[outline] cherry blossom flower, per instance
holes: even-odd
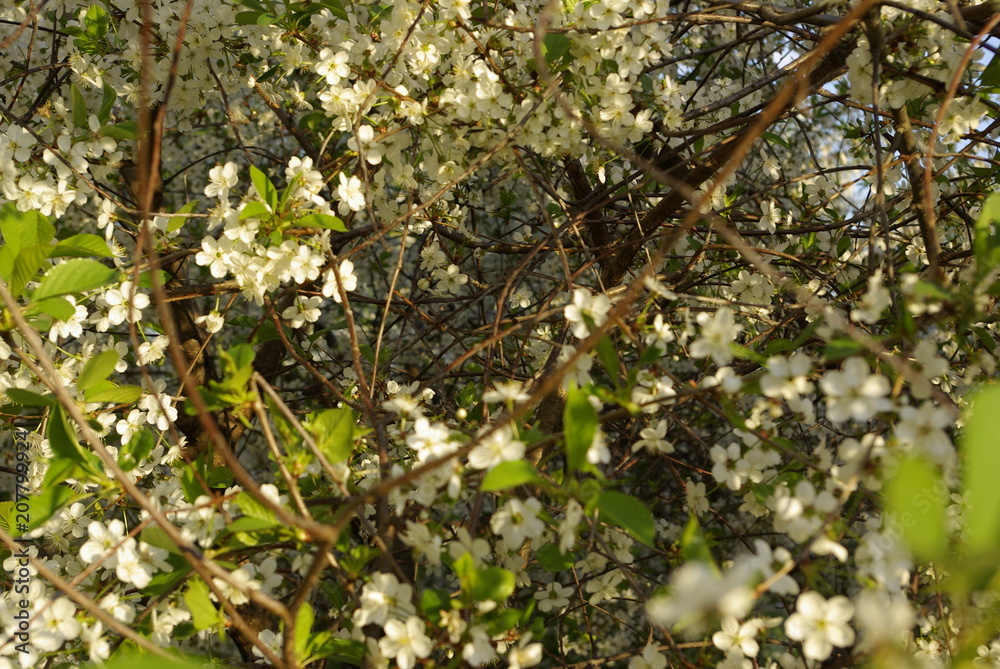
[[[207,197],[216,197],[221,200],[226,200],[230,190],[236,186],[238,182],[238,166],[233,162],[228,162],[223,166],[216,166],[211,169],[209,173],[209,184],[205,187],[204,192]]]
[[[525,451],[525,445],[520,441],[514,438],[512,430],[509,425],[504,425],[481,438],[479,444],[469,452],[468,458],[470,466],[479,469],[489,469],[504,461],[518,460],[524,457]]]
[[[340,185],[338,187],[337,192],[341,202],[341,213],[345,213],[345,211],[360,211],[365,207],[366,201],[362,183],[356,176],[348,176],[341,172],[339,176]]]
[[[525,501],[517,499],[512,499],[505,503],[491,518],[491,526],[494,531],[502,535],[505,541],[512,546],[520,546],[527,539],[539,536],[544,529],[544,522],[537,516],[542,507],[540,501],[532,497]]]
[[[854,642],[855,633],[848,624],[854,614],[854,607],[846,597],[838,595],[828,600],[813,590],[800,595],[796,603],[796,611],[785,620],[785,630],[789,638],[802,642],[804,657],[821,662],[828,658],[835,647],[848,647]]]
[[[31,637],[33,645],[43,652],[50,652],[58,650],[66,641],[75,639],[81,634],[81,626],[75,617],[76,607],[69,598],[62,597],[53,601],[43,608],[35,627],[33,626]]]
[[[644,647],[641,655],[634,656],[629,660],[628,669],[666,669],[668,662],[666,656],[657,650],[656,646],[651,644]]]
[[[415,664],[416,660],[428,657],[433,647],[431,640],[424,632],[425,624],[418,616],[411,616],[404,622],[394,619],[387,621],[384,626],[385,635],[379,642],[379,648],[387,658],[394,658],[399,669],[411,669]]]
[[[586,338],[591,332],[591,328],[600,326],[604,323],[611,308],[610,298],[601,293],[595,294],[584,288],[576,288],[573,293],[572,303],[563,308],[566,320],[573,326],[573,335],[580,339]]]
[[[696,319],[701,326],[701,336],[691,344],[690,353],[695,358],[711,358],[716,364],[724,365],[730,362],[733,358],[730,348],[730,344],[735,341],[736,337],[743,329],[742,325],[735,323],[732,310],[727,307],[722,307],[713,313],[700,313]]]
[[[842,371],[831,371],[826,373],[820,381],[820,386],[826,396],[828,418],[832,421],[840,423],[850,420],[861,421],[869,420],[877,414],[892,409],[892,402],[887,398],[890,388],[888,379],[879,374],[872,374],[867,364],[862,358],[852,357],[845,362]]]

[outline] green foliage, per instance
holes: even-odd
[[[961,450],[963,458],[963,475],[962,479],[968,506],[966,521],[969,549],[974,554],[994,554],[1000,546],[1000,488],[996,481],[996,473],[1000,471],[1000,451],[997,447],[996,437],[1000,432],[1000,386],[994,384],[985,388],[976,395],[972,402],[972,409],[966,421],[965,432]]]
[[[887,483],[885,493],[887,512],[891,514],[904,540],[918,558],[930,561],[944,557],[948,547],[946,524],[947,488],[943,481],[938,467],[922,457],[912,456],[903,459],[894,475]]]
[[[481,490],[485,492],[496,492],[531,483],[538,483],[542,481],[532,465],[526,460],[500,462],[488,471],[483,480]]]
[[[470,553],[465,553],[454,561],[452,567],[460,581],[462,593],[466,603],[479,602],[487,600],[502,603],[513,593],[516,580],[515,575],[508,570],[496,567],[477,568]]]
[[[611,490],[603,490],[589,503],[598,510],[600,520],[612,526],[623,529],[639,541],[651,547],[655,544],[655,521],[648,507],[635,497]]]
[[[357,420],[356,414],[351,409],[328,409],[315,414],[312,419],[303,425],[312,433],[318,447],[325,457],[331,462],[341,462],[351,455],[354,445],[354,426]]]
[[[598,425],[598,418],[597,413],[590,401],[586,392],[573,386],[568,392],[564,412],[564,419],[563,426],[568,468],[571,473],[587,467],[587,454],[597,433]]]

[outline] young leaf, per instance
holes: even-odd
[[[48,218],[36,211],[21,212],[17,210],[15,202],[8,202],[0,208],[0,231],[3,235],[4,245],[10,248],[15,257],[21,249],[38,245],[46,245],[54,238],[55,230]]]
[[[513,594],[516,583],[516,577],[511,571],[497,567],[485,567],[487,568],[474,570],[470,592],[472,601],[478,602],[486,600],[501,603]]]
[[[995,440],[1000,432],[1000,385],[994,384],[986,387],[975,396],[971,404],[971,412],[966,419],[965,434],[961,446],[963,458],[963,482],[968,507],[965,516],[969,547],[971,554],[993,552],[1000,548],[1000,487],[995,480],[1000,468],[1000,451]]]
[[[901,461],[897,470],[886,484],[885,493],[886,511],[890,514],[904,541],[919,560],[935,560],[944,555],[947,550],[946,512],[948,504],[948,489],[936,465],[919,456],[909,456]]]
[[[997,256],[1000,251],[998,242],[1000,221],[1000,193],[992,193],[983,205],[979,216],[974,225],[973,246],[976,260],[977,272],[982,277],[997,264]]]
[[[529,483],[538,482],[542,480],[531,464],[525,460],[501,462],[488,471],[483,480],[481,487],[482,492],[492,492],[504,490]]]
[[[535,556],[539,564],[544,570],[555,573],[567,571],[572,568],[576,560],[575,554],[572,552],[562,553],[557,544],[545,544],[535,552]]]
[[[132,121],[126,121],[113,125],[103,125],[100,130],[101,134],[110,138],[122,140],[130,140],[134,141],[138,139],[138,126],[136,122]]]
[[[544,38],[542,47],[542,51],[547,64],[551,66],[555,62],[567,54],[572,43],[569,37],[561,33],[547,33]]]
[[[38,272],[43,266],[51,251],[52,247],[45,245],[35,245],[21,250],[14,259],[12,276],[10,280],[10,289],[15,298],[20,296],[29,282],[35,280]]]
[[[116,386],[108,380],[97,384],[84,392],[84,396],[87,402],[96,403],[130,404],[139,400],[143,392],[141,387],[134,385]]]
[[[245,491],[239,493],[235,499],[236,503],[245,516],[268,522],[273,526],[279,524],[273,511],[259,502]]]
[[[99,383],[106,380],[114,370],[119,361],[120,357],[116,350],[111,349],[107,349],[90,358],[84,366],[77,378],[77,388],[85,392]]]
[[[270,206],[272,213],[276,211],[278,203],[278,194],[275,187],[264,173],[253,165],[250,166],[251,179],[256,191],[263,201]]]
[[[307,649],[315,618],[314,612],[311,606],[308,602],[304,602],[297,612],[295,620],[295,650],[297,658],[305,665],[307,662]]]
[[[31,530],[42,526],[54,516],[73,498],[75,493],[73,489],[66,485],[55,485],[42,490],[39,494],[33,495],[28,499],[30,509],[28,513],[29,519],[26,530]],[[15,526],[15,530],[20,529]]]
[[[347,408],[323,410],[305,426],[313,433],[319,448],[324,455],[331,463],[340,462],[347,459],[353,451],[353,431],[356,418],[355,413]]]
[[[593,442],[598,426],[598,415],[588,399],[587,393],[578,388],[574,387],[569,390],[564,410],[564,436],[567,455],[567,464],[570,472],[578,470],[587,463],[586,457],[589,449]]]
[[[308,214],[298,219],[294,224],[298,227],[302,227],[326,229],[345,233],[347,229],[342,220],[338,217],[326,214],[315,214]]]
[[[54,407],[58,405],[58,401],[52,395],[43,395],[27,390],[13,387],[4,391],[8,398],[14,403],[22,406],[45,407]]]
[[[596,502],[600,520],[610,525],[623,529],[637,540],[652,547],[655,543],[655,520],[647,505],[634,497],[614,491],[603,491],[598,494]]]
[[[189,219],[184,216],[176,215],[178,216],[173,216],[168,219],[167,230],[169,234],[181,229],[186,224]],[[174,213],[179,214],[188,214],[194,211],[198,206],[198,200],[190,200]]]
[[[207,584],[200,577],[189,580],[188,586],[183,596],[186,608],[191,613],[193,626],[198,630],[210,629],[224,622],[219,612],[211,601]]]
[[[105,84],[102,93],[102,103],[97,115],[99,123],[103,124],[106,123],[117,99],[117,94],[115,90],[112,86]]]
[[[263,202],[255,201],[250,201],[244,206],[239,215],[239,220],[244,220],[250,218],[254,218],[268,220],[272,218],[272,212]]]
[[[704,534],[701,529],[696,516],[692,514],[689,518],[688,522],[682,534],[680,542],[681,552],[685,560],[702,562],[711,565],[715,565],[709,546]]]
[[[83,128],[87,127],[88,121],[87,107],[82,93],[76,84],[71,84],[70,88],[73,118],[74,126],[78,128]]]
[[[614,344],[608,336],[604,335],[598,340],[597,347],[597,351],[602,364],[616,387],[620,387],[620,378],[618,354]]]
[[[89,234],[80,234],[68,237],[57,244],[49,255],[50,258],[68,258],[72,257],[85,258],[111,258],[112,254],[104,238]]]
[[[117,269],[108,267],[95,260],[87,259],[72,259],[56,266],[47,272],[38,288],[32,293],[32,299],[36,301],[49,297],[92,290],[109,284],[115,281],[119,273]]]
[[[118,460],[119,464],[123,470],[130,471],[140,464],[152,451],[155,447],[157,440],[152,430],[145,428],[135,433],[127,443],[122,445],[119,451]]]

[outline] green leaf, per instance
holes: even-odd
[[[272,212],[277,211],[278,195],[276,188],[264,173],[256,167],[251,164],[250,169],[252,182],[256,191],[263,201],[271,207]]]
[[[615,346],[608,335],[603,335],[598,341],[596,346],[599,357],[603,366],[617,389],[620,385],[620,378],[618,352]]]
[[[729,348],[735,358],[749,360],[761,365],[766,365],[767,361],[767,356],[761,354],[751,349],[735,343],[730,343]]]
[[[634,497],[615,491],[601,491],[596,498],[596,506],[599,512],[599,519],[611,526],[618,527],[624,530],[637,540],[651,547],[655,544],[655,520],[647,505]]]
[[[541,479],[530,462],[523,460],[501,462],[489,470],[483,480],[481,487],[482,492],[495,492],[534,482],[541,482]]]
[[[307,648],[315,619],[314,611],[308,602],[304,602],[295,615],[295,649],[296,655],[302,664],[308,663],[308,657]]]
[[[987,66],[983,69],[980,82],[982,86],[991,88],[1000,87],[1000,54],[995,53]]]
[[[82,93],[76,84],[71,84],[70,91],[74,126],[78,128],[86,128],[88,124],[88,116],[86,103]]]
[[[234,478],[232,472],[228,467],[222,466],[216,466],[209,473],[208,482],[211,488],[227,488],[231,486]]]
[[[58,405],[56,398],[50,395],[43,395],[27,390],[13,387],[6,390],[5,393],[10,400],[16,404],[23,406],[44,407],[54,407]]]
[[[168,219],[167,230],[168,233],[172,233],[183,228],[189,219],[184,216],[173,216]],[[179,209],[174,213],[179,214],[188,214],[194,211],[198,205],[198,200],[194,199],[187,202]]]
[[[72,259],[55,266],[47,272],[40,285],[32,295],[32,299],[36,301],[49,297],[92,290],[109,284],[115,281],[119,273],[117,269],[108,267],[95,260],[87,259]]]
[[[74,478],[85,478],[87,475],[86,471],[76,462],[57,457],[49,461],[49,466],[43,481],[42,489],[47,489],[64,483],[67,479]]]
[[[211,600],[208,585],[200,578],[195,578],[190,580],[183,596],[187,610],[191,613],[194,626],[197,630],[210,629],[223,624],[222,617]]]
[[[474,560],[470,553],[465,553],[455,560],[452,566],[459,578],[462,590],[469,600],[474,602],[486,600],[501,602],[508,598],[514,591],[516,579],[513,573],[505,569],[494,567],[489,567],[481,569],[476,568]]]
[[[134,669],[138,667],[145,669],[203,669],[211,665],[207,662],[181,656],[168,658],[143,653],[133,647],[121,650],[113,655],[107,662],[100,665],[102,669]],[[161,572],[177,578],[174,574],[178,569],[173,572]]]
[[[542,545],[535,553],[535,556],[542,568],[547,571],[556,573],[566,571],[572,568],[575,563],[575,554],[572,552],[562,553],[557,544],[550,544]]]
[[[767,141],[771,143],[777,144],[782,147],[788,149],[792,148],[790,144],[786,140],[775,134],[770,132],[764,132],[761,136]]]
[[[683,557],[688,561],[692,560],[712,565],[715,565],[708,543],[701,529],[696,516],[692,514],[682,534],[680,541],[681,552]]]
[[[294,226],[301,227],[328,229],[340,232],[346,232],[347,229],[342,220],[335,216],[324,214],[313,213],[304,216],[295,221]]]
[[[263,202],[257,201],[250,201],[242,209],[239,216],[240,220],[254,218],[266,220],[270,220],[273,215],[271,210]]]
[[[164,529],[158,525],[151,525],[144,528],[140,534],[140,540],[145,543],[155,547],[163,549],[175,555],[182,556],[183,552],[169,537]]]
[[[268,522],[273,526],[281,524],[277,520],[273,511],[255,499],[247,492],[244,491],[239,493],[235,499],[237,505],[245,516]]]
[[[130,140],[134,141],[138,139],[138,126],[136,122],[132,121],[126,121],[113,125],[105,125],[101,127],[100,134],[113,139],[126,140]]]
[[[338,18],[342,20],[348,20],[348,16],[342,4],[339,0],[320,0],[321,5],[331,10],[331,13]]]
[[[0,208],[0,231],[3,235],[4,245],[10,247],[15,257],[21,249],[38,245],[46,245],[54,238],[55,230],[48,218],[36,211],[22,212],[18,211],[14,202],[8,202]]]
[[[547,33],[543,41],[542,52],[547,64],[551,66],[555,62],[568,54],[571,44],[571,40],[567,35],[560,33]]]
[[[29,506],[29,521],[26,526],[29,531],[40,527],[50,520],[57,513],[72,499],[76,493],[73,489],[65,485],[54,485],[42,490],[39,494],[31,496],[28,500]]]
[[[898,468],[887,482],[884,490],[886,510],[893,518],[893,527],[898,529],[904,541],[919,560],[935,560],[946,554],[948,546],[946,509],[948,505],[948,489],[937,466],[920,456],[908,456],[901,461]]]
[[[763,353],[767,358],[792,351],[796,349],[796,345],[791,340],[784,338],[775,338],[768,343]]]
[[[504,601],[513,594],[516,583],[516,577],[511,571],[497,567],[488,567],[475,570],[470,591],[472,601],[478,602],[486,600],[494,601],[499,603]]]
[[[157,439],[152,430],[148,428],[144,428],[133,435],[127,444],[123,444],[119,451],[118,462],[122,469],[127,472],[130,471],[140,464],[152,452],[156,445]]]
[[[236,533],[244,532],[251,533],[260,530],[265,530],[273,527],[278,523],[248,516],[244,516],[232,522],[227,524],[225,528],[227,532]]]
[[[350,457],[354,447],[353,436],[354,427],[357,418],[352,410],[344,408],[338,409],[328,409],[321,412],[304,426],[313,434],[319,449],[331,463],[341,462]]]
[[[55,455],[81,464],[85,463],[84,451],[77,439],[76,432],[60,406],[55,406],[49,420],[47,434],[52,451]]]
[[[593,442],[598,426],[598,417],[596,411],[588,399],[587,393],[574,386],[569,390],[564,411],[564,436],[567,455],[567,464],[570,472],[575,472],[587,464],[587,453]]]
[[[143,595],[159,596],[167,592],[173,592],[179,590],[179,585],[191,576],[192,568],[182,556],[172,555],[168,557],[167,561],[173,568],[173,572],[161,571],[155,574],[149,584],[143,590]],[[103,665],[101,669],[106,669],[108,665]]]
[[[10,281],[10,289],[15,298],[20,296],[29,282],[36,280],[38,271],[43,267],[53,247],[46,244],[41,244],[22,249],[14,260],[13,275]]]
[[[93,387],[98,383],[106,380],[114,370],[120,359],[118,352],[113,349],[107,349],[91,357],[84,366],[77,378],[77,388],[84,392]]]
[[[850,356],[863,351],[862,345],[849,338],[843,337],[829,341],[823,351],[823,356],[826,361],[836,361],[844,359]]]
[[[250,11],[238,12],[235,16],[236,25],[256,25],[259,17],[264,14],[264,12]]]
[[[181,485],[188,502],[193,503],[198,497],[209,494],[210,490],[206,489],[207,470],[205,462],[205,456],[201,455],[182,469],[181,478]]]
[[[997,446],[997,436],[1000,432],[1000,385],[994,384],[986,387],[975,395],[971,402],[971,409],[966,420],[964,437],[961,442],[964,490],[968,506],[965,517],[969,549],[972,554],[994,552],[1000,547],[1000,487],[995,478],[1000,469],[1000,450]]]
[[[65,322],[74,316],[75,312],[75,308],[69,301],[62,297],[54,297],[29,305],[32,309],[51,316],[61,321]]]
[[[86,34],[91,40],[96,42],[102,40],[110,29],[110,22],[108,12],[98,4],[94,4],[89,8],[84,16],[84,29]]]
[[[440,612],[452,610],[450,594],[445,590],[434,588],[428,588],[421,591],[420,609],[426,619],[430,620],[433,624],[439,622],[441,617]]]
[[[974,226],[974,234],[973,247],[975,255],[978,275],[983,276],[989,272],[1000,260],[1000,228],[1000,193],[993,193],[988,197]]]
[[[97,116],[100,123],[102,124],[106,123],[117,99],[117,94],[114,88],[105,83],[102,93],[102,103]]]
[[[139,400],[143,392],[141,387],[134,385],[116,386],[110,382],[105,382],[96,385],[83,394],[87,402],[94,403],[131,404]]]
[[[49,257],[113,257],[104,238],[93,234],[78,234],[60,241],[51,252]]]

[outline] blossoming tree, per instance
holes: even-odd
[[[1000,203],[996,196],[1000,17],[991,3],[921,0],[796,3],[642,0],[351,2],[340,0],[51,0],[0,5],[0,419],[4,428],[0,535],[6,592],[0,600],[0,668],[146,662],[169,666],[261,662],[280,667],[561,666],[681,667],[1000,666],[1000,604],[995,556],[1000,544],[996,370]]]

